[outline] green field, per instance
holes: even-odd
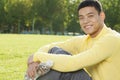
[[[15,34],[0,34],[0,80],[23,80],[25,72],[27,67],[26,65],[27,59],[30,54],[35,52],[36,51],[42,46],[46,44],[47,44],[57,41],[62,41],[67,39],[71,37],[67,36],[62,36],[46,35],[31,35]]]

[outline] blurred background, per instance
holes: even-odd
[[[26,34],[45,34],[64,35],[78,35],[83,34],[82,30],[80,28],[78,17],[77,7],[81,1],[82,0],[0,0],[0,31],[1,35],[3,33]],[[106,25],[120,32],[120,0],[100,0],[103,6],[103,8],[106,14],[106,19],[105,21]]]

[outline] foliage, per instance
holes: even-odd
[[[108,0],[102,0],[104,10],[106,14],[106,22],[108,26],[114,29],[116,29],[114,27],[116,26],[114,25],[119,25],[120,27],[119,23],[120,19],[120,7],[119,3],[120,5],[120,0],[112,0],[106,1]]]
[[[78,15],[77,8],[81,0],[0,0],[0,32],[3,33],[24,33],[24,31],[31,32],[33,32],[32,33],[37,31],[41,34],[45,33],[49,31],[52,34],[56,34],[59,32],[63,34],[64,34],[64,32],[82,33],[82,31],[79,26]],[[108,0],[110,1],[104,0],[100,0],[103,6],[103,8],[106,14],[106,19],[105,21],[107,25],[114,29],[118,30],[118,27],[115,27],[116,25],[119,26],[120,16],[120,11],[119,13],[120,5],[119,6],[120,1],[118,0]]]
[[[0,24],[3,23],[4,23],[5,19],[4,21],[5,15],[5,9],[4,11],[5,1],[4,0],[0,0],[0,17],[1,15],[0,20]]]

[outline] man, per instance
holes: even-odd
[[[53,66],[53,62],[49,61],[45,62],[41,63],[43,62],[38,63],[40,64],[33,67],[36,67],[35,76],[33,76],[31,77],[26,74],[25,75],[25,80],[32,80],[30,79],[35,80],[92,80],[88,73],[83,69],[77,70],[78,71],[65,72],[61,72],[51,69],[49,69]],[[61,54],[66,55],[70,55],[72,54],[66,51],[61,48],[54,46],[56,47],[51,48],[48,52],[50,54]],[[31,67],[30,71],[32,69]],[[30,64],[29,67],[31,66]]]
[[[102,9],[102,7],[99,1],[97,0],[85,0],[81,2],[78,8],[78,11],[80,23],[82,30],[87,34],[83,36],[78,36],[63,42],[58,43],[54,43],[41,48],[40,49],[40,50],[31,56],[28,61],[29,66],[28,67],[28,75],[32,77],[33,75],[34,77],[35,65],[38,62],[43,62],[48,60],[52,60],[54,63],[53,67],[51,68],[54,70],[56,70],[60,72],[66,72],[77,71],[81,69],[85,68],[92,78],[92,80],[120,80],[120,75],[119,77],[120,71],[120,62],[119,64],[120,58],[119,59],[120,55],[120,34],[115,31],[110,29],[111,28],[106,27],[105,22],[104,24],[105,15]],[[58,46],[67,51],[71,53],[73,55],[65,55],[47,54],[49,49],[50,49],[55,46]]]

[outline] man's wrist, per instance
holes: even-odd
[[[33,63],[34,63],[33,59],[33,55],[31,55],[28,59],[28,63],[27,61],[28,66]]]
[[[35,63],[33,62],[27,62],[29,63],[26,65],[30,66],[28,65]]]
[[[36,65],[36,63],[39,64],[41,62],[37,61],[37,62],[32,61],[34,62],[30,62],[29,61],[28,66],[35,63]]]

